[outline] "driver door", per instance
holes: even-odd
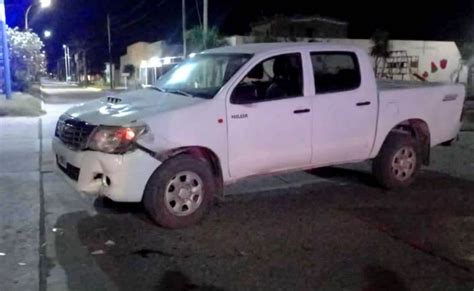
[[[310,164],[312,152],[311,125],[312,120],[310,98],[304,95],[304,89],[303,68],[300,53],[290,53],[271,57],[262,61],[249,71],[244,79],[236,86],[227,102],[229,165],[231,177],[236,178],[306,166]]]

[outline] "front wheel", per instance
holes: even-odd
[[[204,217],[212,203],[216,187],[215,179],[208,163],[204,160],[196,158],[190,155],[183,154],[172,158],[167,161],[154,172],[146,186],[144,194],[144,205],[148,213],[155,223],[167,228],[180,228],[189,226],[197,223]]]
[[[421,166],[419,151],[419,148],[414,138],[408,134],[391,134],[384,143],[378,155],[373,162],[373,172],[379,184],[385,188],[390,189],[407,187],[414,182],[416,176]]]

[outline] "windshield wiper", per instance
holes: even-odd
[[[170,89],[165,91],[166,93],[177,94],[189,97],[194,97],[193,95],[185,91],[178,89]]]
[[[194,95],[190,93],[180,89],[165,89],[155,86],[148,87],[148,88],[161,92],[165,93],[176,94],[189,97],[197,97],[209,99],[211,98],[209,97]]]
[[[151,86],[148,88],[150,88],[157,91],[161,92],[165,92],[166,91],[156,86]]]

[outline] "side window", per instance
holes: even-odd
[[[251,103],[267,101],[293,97],[299,97],[303,96],[303,74],[301,58],[301,54],[295,53],[293,54],[286,54],[272,57],[261,62],[254,67],[243,79],[234,90],[231,97],[231,103]]]
[[[311,53],[311,57],[312,61],[316,91],[317,94],[332,93],[347,91],[357,89],[361,83],[361,78],[358,60],[356,54],[349,52],[320,52],[316,53]]]

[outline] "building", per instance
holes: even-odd
[[[120,75],[122,75],[124,71],[124,67],[129,64],[132,64],[135,68],[135,75],[128,77],[131,84],[138,83],[146,85],[152,84],[158,77],[169,69],[174,64],[182,60],[182,45],[171,45],[164,41],[158,41],[153,43],[143,42],[137,42],[127,47],[127,53],[120,57]]]
[[[342,38],[347,37],[348,29],[348,23],[343,21],[337,20],[330,18],[318,16],[300,17],[289,17],[278,15],[260,22],[252,26],[251,35],[261,39],[269,39],[277,37],[281,37],[289,39],[302,38],[325,38],[329,37],[334,38]]]

